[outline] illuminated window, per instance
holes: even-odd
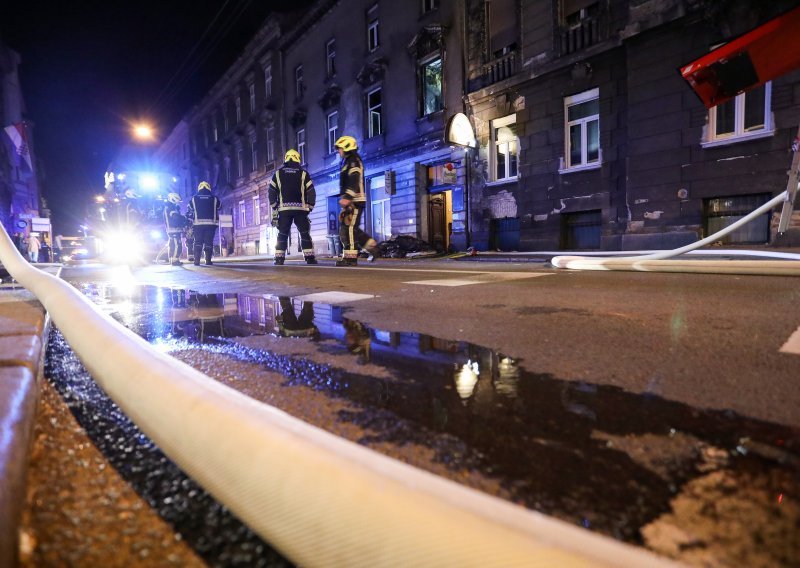
[[[238,219],[240,227],[246,227],[246,209],[244,199],[239,202],[239,219]]]
[[[238,173],[238,177],[242,177],[244,174],[243,150],[241,148],[237,150],[237,159]]]
[[[368,93],[366,97],[367,103],[368,129],[368,136],[371,137],[379,135],[382,133],[382,90],[379,88]]]
[[[336,56],[336,46],[335,39],[332,39],[327,42],[326,47],[326,69],[328,77],[332,77],[336,72],[335,60]]]
[[[442,57],[438,55],[428,60],[423,62],[420,67],[421,87],[421,104],[423,116],[442,110],[444,108],[442,94]]]
[[[330,154],[336,152],[335,143],[338,137],[338,112],[334,111],[327,115],[327,152]]]
[[[492,181],[498,181],[512,179],[516,179],[518,175],[518,139],[516,133],[516,115],[510,115],[505,117],[491,121],[490,139],[491,149],[490,156]]]
[[[295,78],[296,98],[298,99],[302,98],[305,90],[304,83],[303,65],[298,65],[295,69]]]
[[[728,143],[771,135],[774,131],[771,113],[771,81],[762,86],[744,93],[709,110],[707,145],[715,145],[714,143]]]
[[[269,99],[272,95],[272,74],[271,65],[267,65],[264,69],[264,73],[265,95],[266,99]]]
[[[212,133],[214,142],[218,142],[218,128],[217,115],[215,114],[212,118]]]
[[[300,155],[301,159],[301,164],[306,164],[306,156],[305,152],[306,146],[306,136],[305,129],[299,129],[296,134],[297,150]]]
[[[258,166],[258,154],[257,141],[255,136],[250,139],[251,151],[251,157],[252,171],[256,171]]]
[[[275,160],[275,143],[274,139],[275,135],[275,131],[274,127],[269,127],[266,131],[267,158],[267,162],[271,162]]]
[[[253,196],[252,201],[253,208],[254,224],[259,225],[261,224],[260,211],[260,196],[257,194]]]
[[[585,92],[565,98],[564,103],[566,120],[565,125],[566,157],[564,165],[566,169],[599,165],[601,160],[599,136],[599,89],[596,88]]]
[[[367,47],[370,52],[375,51],[379,46],[379,21],[377,16],[378,12],[377,4],[369,10],[367,14]]]

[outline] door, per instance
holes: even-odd
[[[430,243],[438,252],[446,251],[448,246],[447,222],[445,196],[441,193],[430,195],[429,201],[430,239]]]
[[[375,240],[379,242],[388,241],[391,237],[391,225],[390,202],[389,198],[376,201],[373,201],[371,206],[372,216],[372,235]]]

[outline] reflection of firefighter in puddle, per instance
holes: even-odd
[[[282,312],[276,319],[280,334],[286,337],[309,337],[316,340],[320,335],[320,331],[314,323],[314,309],[313,302],[303,301],[299,317],[296,314],[290,297],[279,297]]]
[[[176,337],[184,336],[188,339],[203,342],[209,336],[224,337],[224,309],[216,294],[202,294],[190,292],[187,300],[186,290],[172,290],[172,299],[173,305],[172,309],[173,331]]]
[[[368,328],[361,323],[353,320],[343,319],[343,324],[345,331],[345,339],[347,348],[349,352],[359,355],[360,362],[369,362],[370,356],[371,336]]]

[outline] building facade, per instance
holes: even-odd
[[[238,254],[271,253],[275,235],[270,223],[265,187],[287,148],[297,148],[317,187],[317,204],[310,218],[316,255],[337,253],[339,158],[332,143],[342,134],[356,137],[364,161],[369,204],[364,220],[366,230],[381,241],[404,235],[422,239],[440,250],[618,250],[671,248],[692,242],[730,224],[784,190],[800,113],[800,71],[795,71],[708,111],[677,72],[681,66],[796,5],[792,0],[764,3],[748,0],[422,0],[399,3],[382,0],[320,0],[299,16],[269,19],[238,60],[187,117],[192,188],[202,179],[211,180],[233,220],[232,238]],[[725,238],[731,244],[780,244],[775,232],[777,214],[767,214]],[[448,128],[459,114],[478,141],[474,147],[457,144]],[[293,234],[291,247],[299,251],[299,238]],[[789,233],[800,232],[797,219]]]
[[[476,214],[472,219],[476,244],[490,248],[529,250],[591,249],[618,250],[671,248],[691,243],[730,224],[786,189],[790,150],[800,115],[800,71],[796,71],[708,111],[679,75],[678,68],[797,4],[794,2],[709,1],[527,0],[469,0],[468,60],[471,116],[481,143],[478,175],[472,186]],[[767,214],[724,239],[733,245],[774,243],[777,215]],[[504,17],[492,19],[495,7]]]
[[[26,234],[31,231],[50,231],[48,222],[46,227],[39,222],[40,214],[47,213],[42,206],[38,178],[36,174],[36,158],[32,123],[24,119],[25,105],[18,73],[20,62],[19,54],[0,42],[0,116],[3,130],[0,134],[1,141],[0,146],[0,221],[10,235],[17,233]],[[16,140],[16,144],[12,139],[10,132]]]

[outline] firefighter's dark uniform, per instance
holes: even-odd
[[[187,210],[187,217],[192,223],[192,228],[194,239],[194,265],[200,265],[201,254],[205,254],[205,265],[212,265],[213,243],[214,237],[219,221],[220,200],[212,194],[210,188],[197,189],[198,191],[189,202]]]
[[[292,222],[297,227],[301,238],[301,246],[305,260],[310,264],[317,264],[314,253],[312,240],[310,234],[310,226],[309,215],[315,205],[315,189],[310,175],[295,161],[286,161],[282,167],[275,172],[269,185],[268,196],[270,207],[278,210],[278,234],[275,255],[275,264],[283,264],[285,257]]]
[[[372,237],[360,228],[360,224],[366,201],[364,186],[363,162],[356,150],[345,153],[340,173],[340,200],[346,201],[348,205],[343,205],[340,215],[340,236],[343,246],[343,262],[336,265],[356,265],[359,247],[364,248],[371,251],[375,249],[376,244]]]
[[[180,264],[180,257],[182,250],[182,236],[185,228],[186,220],[181,213],[179,205],[168,201],[164,204],[164,217],[169,243],[169,261],[173,264]]]

